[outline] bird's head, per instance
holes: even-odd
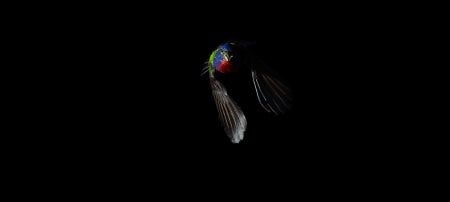
[[[210,61],[216,70],[220,72],[225,74],[226,73],[235,72],[236,70],[234,65],[233,64],[233,59],[234,57],[232,48],[230,44],[229,43],[225,43],[221,45],[213,52],[211,56]]]
[[[231,45],[228,43],[226,43],[219,46],[218,51],[218,53],[222,55],[222,57],[223,61],[230,62],[233,57],[233,53]]]

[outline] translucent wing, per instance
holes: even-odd
[[[233,143],[239,143],[243,139],[247,124],[246,118],[240,108],[235,102],[228,94],[225,88],[222,83],[217,80],[211,75],[210,80],[212,89],[212,93],[215,101],[221,123],[223,126],[226,133]]]
[[[276,73],[260,60],[253,56],[251,66],[251,71],[252,79],[257,95],[258,100],[260,104],[267,112],[272,113],[276,115],[282,114],[291,108],[293,102],[290,89],[287,86],[280,78]]]

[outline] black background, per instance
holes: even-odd
[[[91,12],[87,17],[66,19],[54,36],[62,39],[60,47],[73,47],[69,53],[62,53],[60,60],[69,66],[61,78],[62,82],[70,81],[71,85],[65,105],[73,116],[64,130],[74,134],[66,143],[77,142],[91,149],[123,152],[130,150],[146,151],[150,148],[208,147],[218,145],[228,147],[252,147],[292,149],[313,153],[359,153],[370,154],[382,152],[384,148],[390,148],[398,138],[389,135],[386,128],[394,123],[396,114],[384,120],[385,106],[393,100],[379,95],[394,92],[386,91],[394,74],[390,59],[396,52],[397,42],[402,36],[394,30],[402,24],[395,21],[389,22],[371,10],[341,10],[328,7],[312,6],[306,7],[294,7],[286,12],[274,13],[270,10],[222,9],[203,15],[184,13],[174,18],[173,13],[159,14],[143,10],[135,10]],[[254,97],[242,98],[245,102],[243,107],[248,119],[248,127],[243,143],[233,146],[220,126],[207,79],[199,76],[211,52],[221,43],[234,39],[255,42],[257,54],[274,69],[279,72],[292,87],[296,101],[293,109],[284,116],[274,117],[263,112]]]
[[[398,192],[401,182],[415,182],[416,173],[409,174],[411,168],[395,166],[417,157],[408,147],[424,149],[411,141],[418,137],[407,131],[416,129],[406,117],[416,115],[415,108],[408,99],[398,99],[412,87],[402,78],[417,79],[406,74],[412,69],[403,62],[416,60],[404,56],[415,44],[408,31],[402,31],[409,17],[396,13],[406,5],[397,8],[385,4],[382,9],[374,5],[334,5],[318,2],[315,6],[306,3],[255,5],[247,6],[230,2],[216,2],[221,5],[192,8],[192,2],[174,3],[170,6],[113,4],[60,6],[51,13],[36,9],[40,17],[26,17],[25,23],[17,23],[17,27],[27,27],[19,36],[27,45],[17,47],[37,56],[19,58],[17,62],[26,61],[32,63],[16,69],[34,79],[16,94],[26,95],[26,99],[19,98],[25,112],[16,112],[17,116],[35,124],[21,122],[17,128],[19,147],[9,150],[11,154],[23,152],[25,157],[15,158],[17,162],[26,162],[23,173],[43,177],[35,182],[48,182],[47,171],[62,182],[54,184],[66,190],[64,183],[80,182],[82,188],[91,186],[94,193],[105,184],[115,187],[127,186],[134,190],[156,190],[151,185],[167,190],[193,188],[198,183],[219,192],[218,196],[246,192],[255,186],[241,182],[247,180],[267,189],[257,189],[258,195],[272,193],[274,187],[301,197],[305,191],[315,196],[329,196],[334,198],[340,194],[351,196],[373,190],[369,197],[383,191]],[[220,126],[207,79],[199,76],[212,51],[220,44],[231,39],[254,41],[257,54],[289,83],[295,95],[295,106],[285,116],[275,117],[265,113],[258,105],[250,86],[242,86],[242,91],[249,89],[249,96],[236,96],[248,119],[248,126],[243,142],[233,145]],[[224,189],[212,185],[230,180],[233,186],[228,186]],[[164,196],[181,196],[172,191]],[[205,176],[208,181],[198,181]],[[68,181],[66,175],[75,179]]]
[[[405,170],[393,168],[395,164],[412,155],[404,146],[415,147],[409,142],[415,138],[404,131],[409,124],[402,117],[414,114],[406,100],[396,99],[404,94],[409,85],[400,80],[408,76],[404,70],[405,52],[411,45],[408,33],[400,31],[406,22],[404,16],[394,17],[395,13],[385,9],[381,10],[372,5],[332,5],[328,4],[308,5],[304,4],[252,6],[223,2],[222,5],[192,10],[185,5],[176,4],[163,8],[146,5],[125,6],[120,4],[89,5],[79,9],[62,8],[44,18],[26,18],[36,25],[23,34],[24,40],[30,37],[33,49],[25,49],[33,53],[42,53],[36,59],[24,58],[34,63],[33,70],[46,76],[40,77],[31,70],[32,76],[45,86],[31,85],[25,88],[37,91],[26,100],[26,106],[38,111],[25,118],[37,124],[19,128],[31,129],[33,138],[18,136],[25,141],[30,140],[33,151],[47,150],[47,153],[26,153],[45,163],[45,159],[58,164],[49,171],[74,169],[68,173],[76,178],[98,179],[113,184],[122,177],[140,179],[161,175],[168,189],[174,185],[164,177],[188,178],[181,187],[189,187],[203,174],[213,181],[223,174],[251,176],[261,181],[287,179],[306,187],[320,188],[324,183],[334,189],[351,178],[356,186],[373,181],[383,181],[386,177],[383,172],[397,175]],[[257,54],[283,77],[292,88],[295,98],[294,108],[283,116],[275,117],[265,113],[258,105],[250,86],[242,86],[242,92],[248,89],[249,96],[235,96],[247,116],[248,126],[244,140],[239,144],[232,144],[219,124],[208,81],[199,75],[212,51],[221,43],[234,39],[254,42]]]

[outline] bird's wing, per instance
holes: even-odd
[[[221,82],[220,82],[211,75],[210,80],[212,91],[213,96],[215,101],[219,116],[220,121],[223,126],[226,133],[229,137],[233,143],[239,143],[243,139],[247,124],[246,118],[239,106],[235,102],[228,94],[226,89]]]
[[[276,115],[282,114],[291,108],[293,102],[291,90],[289,88],[275,72],[271,69],[263,62],[255,56],[251,56],[251,71],[252,79],[257,95],[258,100],[260,104],[267,112],[272,113]]]

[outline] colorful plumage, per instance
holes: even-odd
[[[218,112],[220,121],[226,133],[233,143],[238,143],[243,140],[245,131],[247,126],[247,121],[245,116],[238,104],[231,98],[223,84],[217,78],[220,74],[225,75],[231,75],[237,73],[243,74],[248,73],[252,80],[259,104],[268,112],[277,115],[285,113],[291,107],[292,103],[291,93],[289,89],[281,80],[274,71],[269,68],[265,63],[260,60],[249,50],[248,45],[242,42],[226,42],[213,51],[209,58],[205,72],[209,73],[209,78],[213,96]]]

